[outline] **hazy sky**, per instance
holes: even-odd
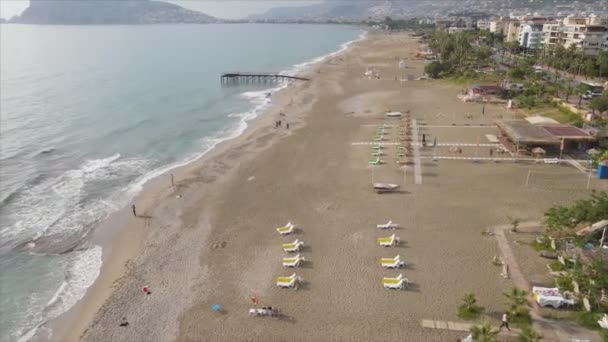
[[[290,6],[303,6],[319,2],[322,0],[165,0],[193,10],[197,10],[216,17],[232,19],[241,18],[254,13],[262,13],[273,7]],[[15,15],[19,15],[23,10],[29,6],[29,0],[0,0],[0,17],[6,18],[10,18]]]

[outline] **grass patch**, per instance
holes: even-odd
[[[551,247],[551,240],[547,238],[540,238],[538,242],[536,239],[529,243],[530,246],[537,251],[549,251],[554,252],[552,248]]]
[[[510,317],[510,323],[519,328],[522,329],[522,328],[531,326],[532,322],[532,320],[530,316],[528,311],[526,311],[514,316]]]
[[[568,277],[560,276],[555,279],[556,285],[561,291],[574,291],[574,287],[572,283],[572,279]]]
[[[549,262],[549,267],[550,267],[552,271],[557,272],[566,270],[566,267],[560,262],[556,260],[550,263]]]
[[[597,330],[601,328],[597,322],[601,318],[602,314],[595,312],[580,311],[573,313],[573,317],[576,321],[578,323],[582,326],[590,329]]]
[[[540,115],[546,117],[551,118],[561,123],[568,124],[578,125],[582,120],[579,115],[573,112],[567,108],[562,106],[557,107],[553,106],[544,105],[528,109],[523,109],[524,112],[529,115]]]
[[[460,306],[458,309],[458,317],[465,320],[474,320],[478,318],[483,311],[483,308],[479,307],[473,308],[467,308],[464,306]]]

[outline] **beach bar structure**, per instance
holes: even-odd
[[[523,120],[513,120],[509,121],[498,121],[497,125],[501,133],[500,139],[504,146],[512,151],[523,150],[530,150],[535,147],[541,147],[547,151],[559,151],[563,140],[564,150],[573,149],[581,150],[587,148],[589,144],[596,140],[595,138],[585,131],[572,125],[559,124],[541,125],[534,125],[527,121]]]
[[[228,72],[221,74],[221,83],[224,85],[230,85],[244,83],[260,83],[281,82],[293,80],[307,81],[311,79],[307,78],[270,72]]]

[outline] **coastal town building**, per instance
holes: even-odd
[[[540,48],[543,42],[543,21],[531,21],[522,25],[520,30],[518,40],[520,46],[527,49],[536,49]]]
[[[548,24],[543,27],[543,43],[545,46],[558,45],[562,45],[567,48],[573,45],[579,47],[585,55],[597,55],[600,51],[608,48],[608,18],[596,16],[583,17],[571,15],[560,21]]]

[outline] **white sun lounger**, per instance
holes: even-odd
[[[286,267],[299,267],[304,260],[305,262],[305,259],[298,254],[294,257],[291,257],[283,258],[282,263],[283,266]]]
[[[372,151],[371,154],[372,157],[378,157],[384,155],[384,153],[379,151]]]
[[[292,233],[295,227],[291,222],[289,222],[284,226],[280,227],[276,229],[281,235],[287,235]]]
[[[394,229],[399,227],[400,226],[396,223],[393,223],[392,220],[384,224],[379,224],[378,223],[377,228],[384,229]]]
[[[271,307],[264,307],[262,308],[255,308],[249,309],[249,315],[252,316],[269,316],[273,317],[278,315],[278,310],[274,309]]]
[[[382,134],[381,136],[377,136],[374,140],[375,141],[383,141],[384,137]]]
[[[384,288],[387,289],[402,289],[406,288],[409,284],[409,282],[407,278],[403,278],[401,273],[399,276],[395,278],[384,277],[382,280]]]
[[[381,258],[380,262],[382,267],[384,268],[393,269],[399,268],[405,266],[405,262],[401,261],[400,259],[400,255],[395,256],[397,257],[391,258]]]
[[[290,276],[286,277],[277,277],[276,283],[278,287],[283,288],[295,288],[296,285],[300,279],[301,278],[294,273]]]
[[[380,246],[387,247],[393,247],[397,244],[399,243],[400,239],[393,234],[394,235],[392,235],[388,237],[382,237],[377,239],[377,241]]]
[[[376,159],[369,160],[368,163],[370,165],[378,165],[383,163],[383,161],[379,158],[381,157],[377,156]]]
[[[282,247],[285,252],[296,252],[300,250],[303,246],[305,244],[297,239],[294,242],[285,244],[282,244]]]

